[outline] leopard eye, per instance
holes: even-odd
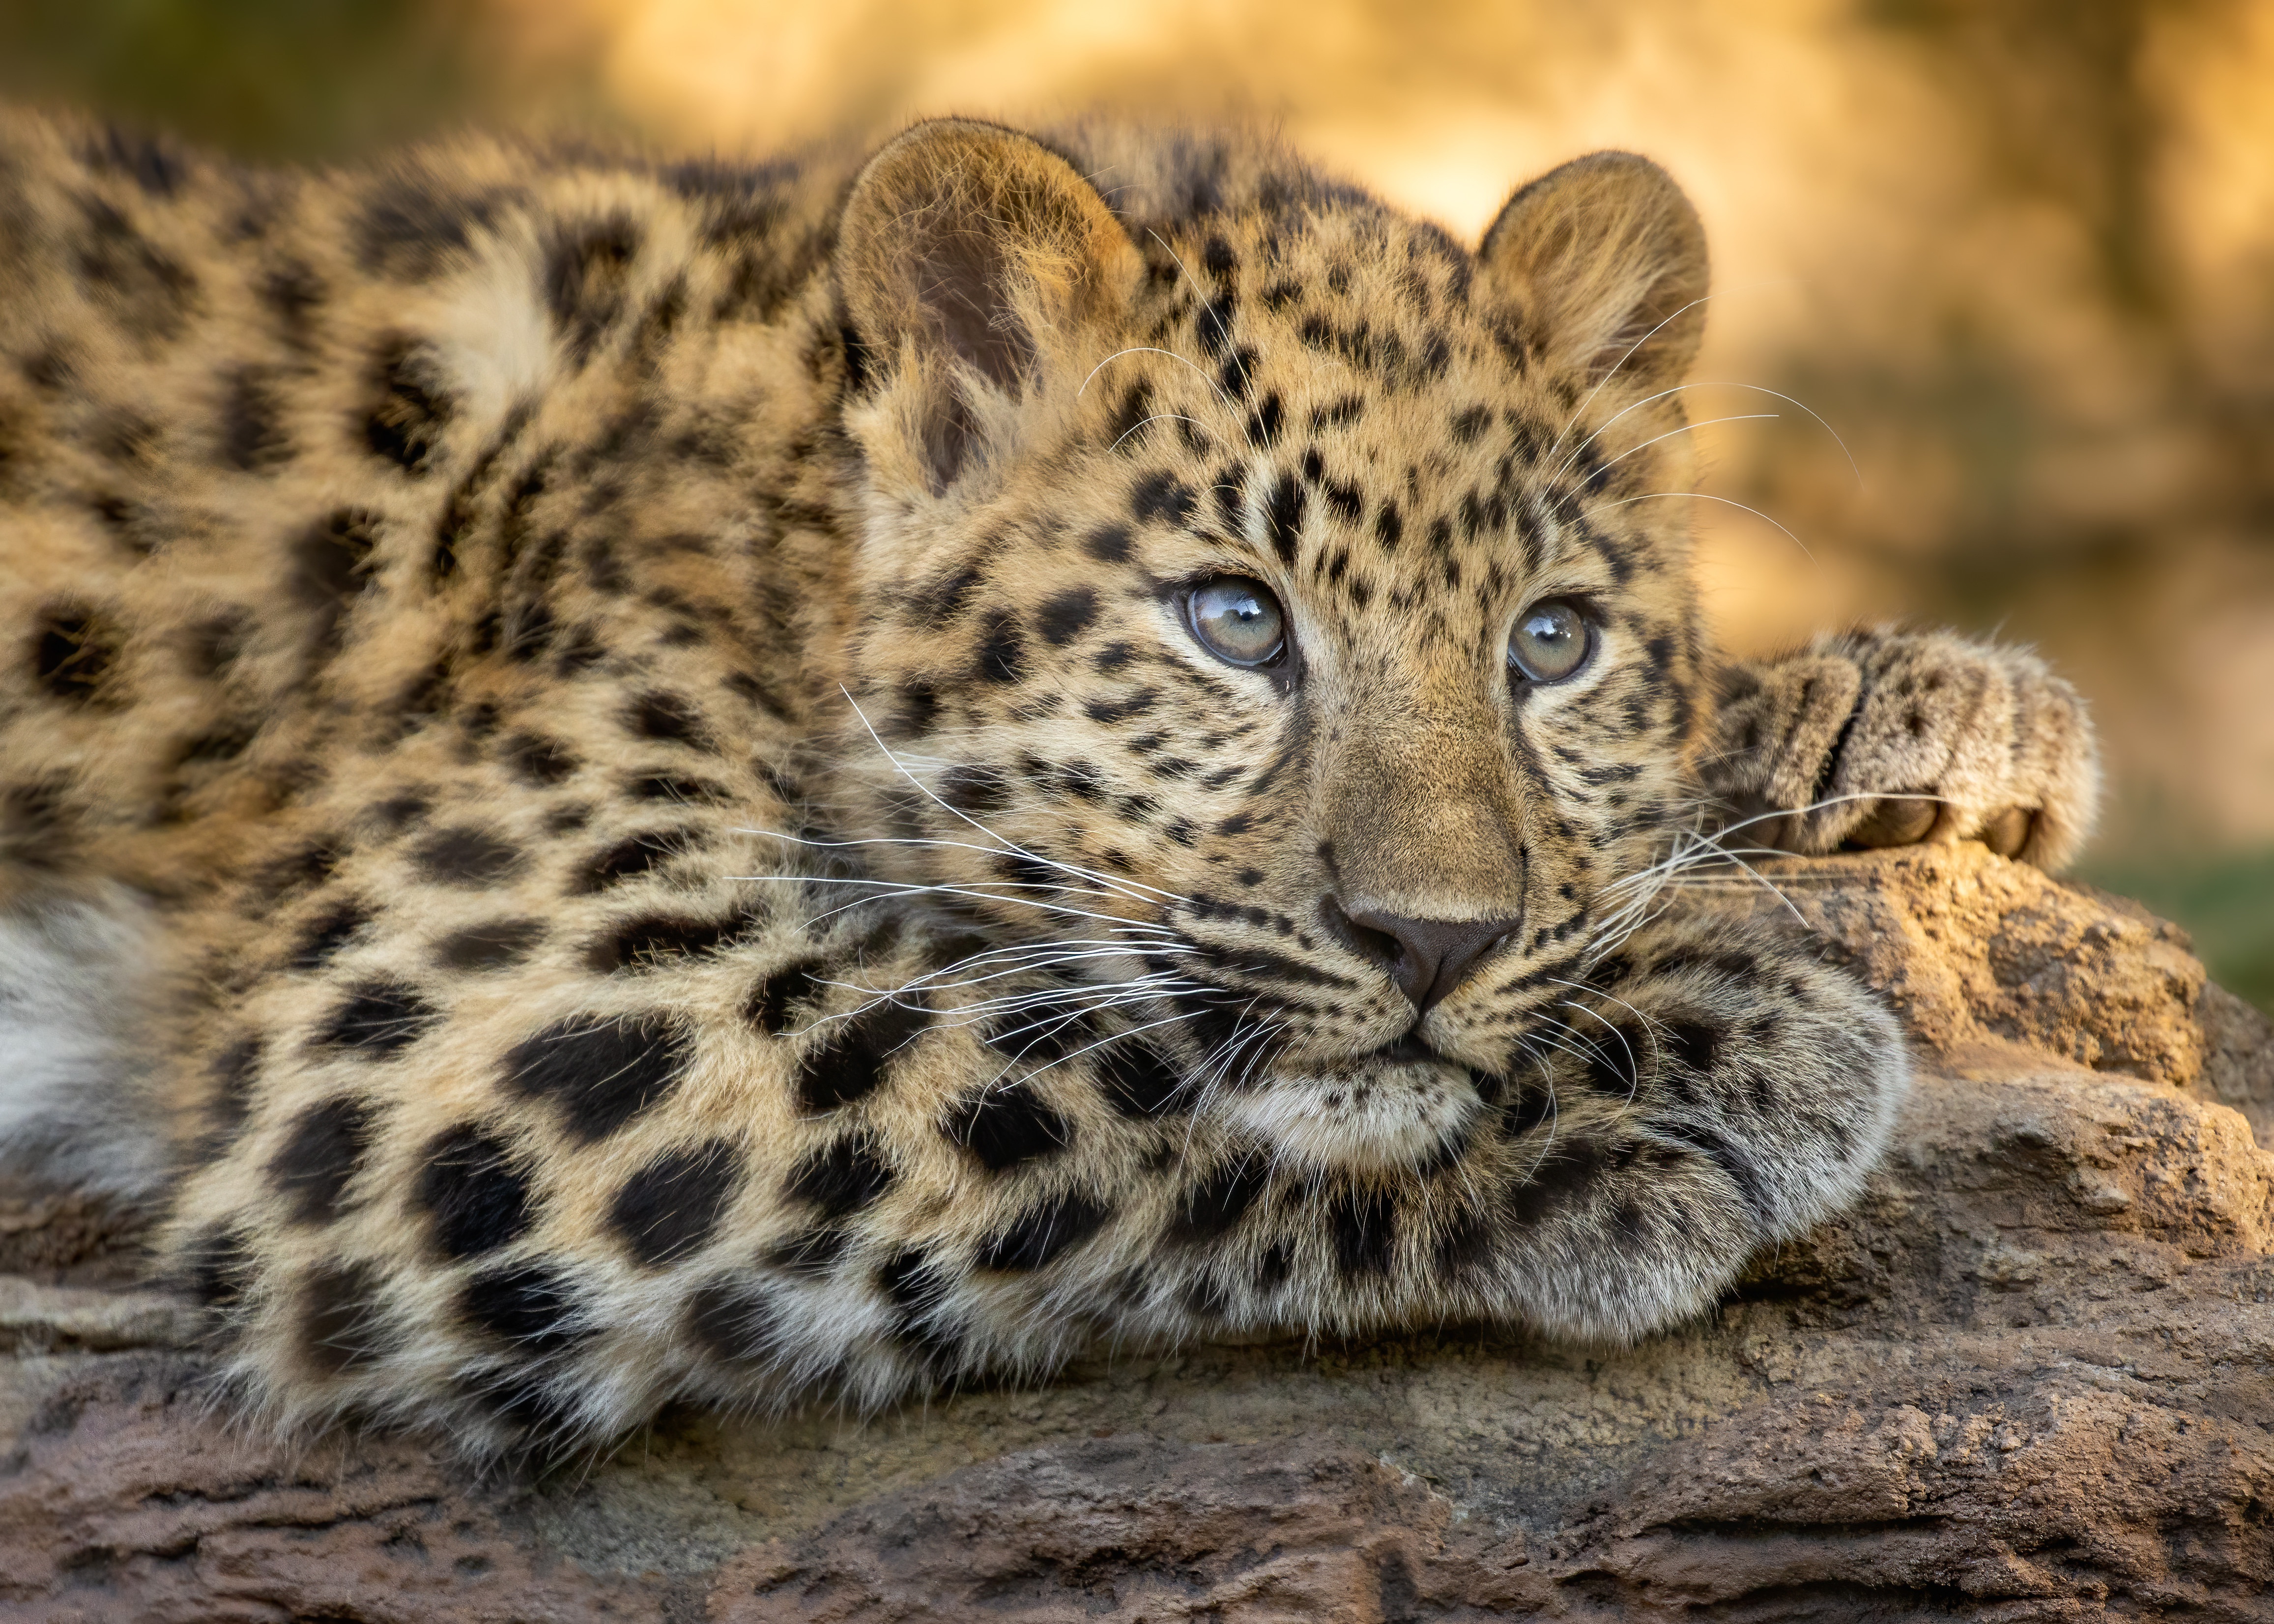
[[[1589,620],[1578,605],[1566,599],[1547,599],[1526,608],[1518,617],[1510,635],[1507,661],[1522,680],[1538,683],[1557,682],[1573,676],[1586,664],[1595,641]]]
[[[1190,591],[1186,600],[1186,619],[1193,636],[1210,652],[1231,665],[1246,667],[1268,665],[1276,660],[1285,649],[1285,632],[1283,611],[1274,595],[1262,583],[1246,577],[1223,576],[1203,582]]]

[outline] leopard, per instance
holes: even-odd
[[[1698,214],[1658,163],[1617,151],[1579,157],[1518,188],[1474,247],[1302,160],[1276,135],[1088,119],[1036,135],[975,118],[921,121],[879,147],[744,162],[469,133],[353,168],[257,167],[66,112],[0,114],[0,1147],[8,1163],[147,1210],[153,1281],[200,1303],[215,1390],[250,1425],[423,1431],[485,1459],[606,1443],[676,1402],[777,1415],[822,1403],[863,1414],[967,1383],[1042,1381],[1086,1349],[1479,1323],[1581,1346],[1630,1343],[1710,1311],[1752,1260],[1854,1205],[1887,1147],[1910,1064],[1886,999],[1803,929],[1677,906],[1698,873],[1946,840],[2057,870],[2090,831],[2099,767],[2083,701],[2030,650],[1889,624],[1740,658],[1713,640],[1694,572],[1697,455],[1683,381],[1704,335],[1709,261]]]

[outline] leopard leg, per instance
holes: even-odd
[[[1498,1165],[1501,1237],[1486,1267],[1499,1309],[1554,1335],[1626,1342],[1709,1304],[1758,1251],[1798,1235],[1854,1202],[1885,1150],[1909,1075],[1901,1035],[1891,1014],[1848,974],[1824,964],[1803,938],[1726,921],[1661,922],[1637,934],[1614,959],[1598,966],[1562,1011],[1566,1019],[1505,1110],[1514,1128]]]
[[[2076,691],[2029,651],[1968,640],[1946,632],[1914,634],[1879,630],[1827,636],[1801,653],[1732,666],[1725,680],[1717,749],[1703,770],[1706,786],[1728,810],[1745,843],[1805,854],[1974,838],[2010,856],[2053,870],[2073,861],[2090,832],[2097,812],[2100,775],[2091,725]]]

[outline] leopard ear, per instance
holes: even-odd
[[[1695,209],[1668,175],[1651,161],[1625,152],[1600,152],[1566,163],[1517,191],[1487,231],[1479,252],[1487,277],[1525,312],[1529,329],[1553,363],[1578,370],[1597,383],[1611,376],[1658,389],[1677,383],[1694,358],[1704,332],[1708,262],[1704,230]]]
[[[1098,194],[1066,162],[1028,138],[1005,128],[959,119],[916,124],[876,154],[855,182],[841,224],[834,263],[845,312],[860,355],[866,407],[849,415],[874,463],[900,462],[937,497],[998,459],[1037,398],[1075,392],[1063,370],[1080,365],[1132,296],[1144,270],[1136,249]]]

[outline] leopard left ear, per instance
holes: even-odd
[[[1520,307],[1551,363],[1570,367],[1599,382],[1615,374],[1631,383],[1661,389],[1678,381],[1694,359],[1704,333],[1708,260],[1704,230],[1695,209],[1670,177],[1655,163],[1630,153],[1602,152],[1571,161],[1517,191],[1487,231],[1479,252],[1487,278]]]
[[[970,120],[937,120],[914,126],[877,154],[855,183],[841,224],[834,264],[846,313],[868,372],[869,407],[855,425],[876,464],[895,462],[937,496],[982,474],[1017,435],[1023,410],[1041,396],[1073,394],[1073,381],[1057,390],[1055,374],[1088,357],[1081,340],[1104,331],[1128,301],[1144,272],[1140,254],[1096,190],[1063,159],[1017,132]]]

